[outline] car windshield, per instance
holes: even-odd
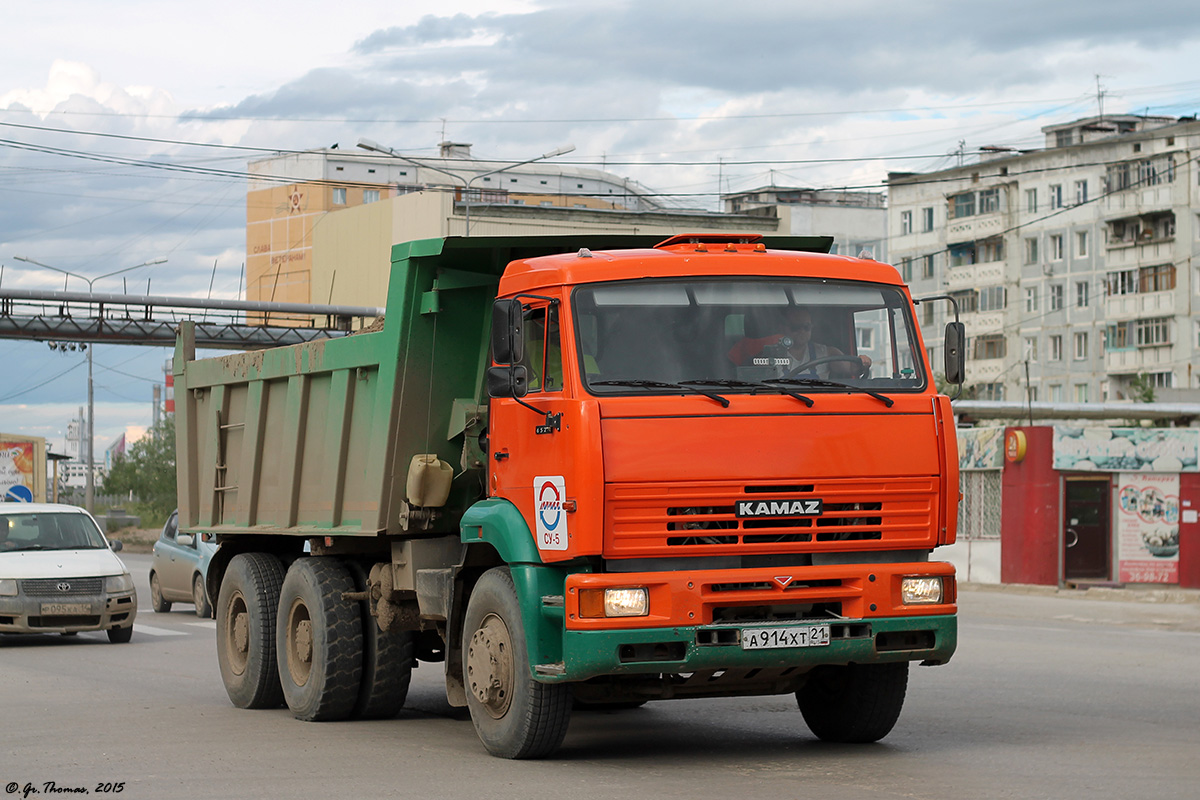
[[[804,393],[858,390],[886,393],[922,391],[927,383],[909,303],[899,288],[885,285],[805,279],[744,279],[650,280],[588,285],[576,289],[573,296],[578,353],[586,384],[593,394],[675,394],[683,387],[724,394],[780,392],[802,380]]]
[[[38,513],[0,513],[0,552],[39,550],[105,549],[107,545],[101,533],[89,516],[80,513],[60,512],[42,512]]]

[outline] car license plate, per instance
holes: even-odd
[[[55,616],[85,614],[92,614],[92,604],[84,603],[43,603],[41,606],[41,614],[44,616]]]
[[[797,626],[744,629],[741,636],[741,646],[743,650],[810,647],[826,646],[830,644],[830,625],[816,625],[814,626]]]

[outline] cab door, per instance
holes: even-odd
[[[544,560],[551,561],[570,557],[572,531],[570,526],[576,481],[572,460],[571,438],[578,437],[578,411],[565,389],[561,303],[557,294],[523,300],[524,357],[519,363],[527,369],[529,390],[523,398],[492,398],[489,427],[492,495],[510,500],[522,512]]]

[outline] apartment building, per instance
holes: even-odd
[[[1135,379],[1159,390],[1199,387],[1200,323],[1191,311],[1200,299],[1200,262],[1194,263],[1200,237],[1200,124],[1193,118],[1107,115],[1044,127],[1045,148],[1028,151],[984,147],[972,162],[931,173],[889,174],[888,218],[890,255],[916,297],[948,294],[956,299],[968,334],[967,388],[975,399],[1083,402],[1130,399],[1136,392]],[[950,307],[944,302],[921,303],[919,315],[931,358],[941,360],[940,330]]]
[[[799,235],[820,234],[834,237],[832,252],[856,257],[864,254],[879,261],[887,261],[887,213],[884,193],[878,192],[854,191],[770,185],[721,196],[725,213],[778,217],[780,233]]]

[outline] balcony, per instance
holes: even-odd
[[[1171,290],[1143,293],[1134,293],[1110,296],[1105,299],[1105,319],[1112,321],[1123,321],[1141,318],[1174,316],[1176,307],[1175,290]]]
[[[1125,348],[1105,351],[1105,371],[1110,374],[1124,375],[1145,372],[1153,372],[1170,371],[1173,367],[1173,347],[1169,344],[1161,346]]]

